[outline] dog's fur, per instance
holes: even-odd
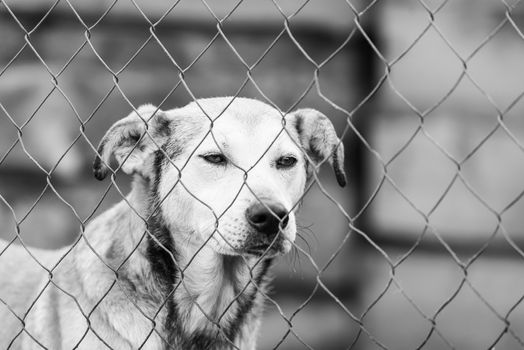
[[[162,111],[151,105],[143,106],[112,126],[101,141],[94,167],[95,176],[101,180],[113,171],[108,167],[113,154],[123,171],[134,176],[131,192],[125,199],[90,222],[75,245],[55,252],[30,249],[39,264],[20,246],[11,245],[0,256],[0,348],[23,349],[107,349],[254,349],[267,282],[267,273],[273,258],[290,250],[296,234],[295,213],[307,184],[320,162],[326,159],[332,164],[339,184],[345,185],[342,146],[329,120],[318,111],[307,109],[283,115],[272,107],[259,101],[242,98],[214,98],[199,100],[179,109]],[[248,211],[259,203],[275,216],[274,208],[284,208],[286,215],[277,217],[280,223],[275,234],[264,234],[248,217]]]

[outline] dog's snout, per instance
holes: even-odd
[[[271,236],[275,235],[279,232],[279,228],[284,228],[288,225],[289,217],[288,212],[283,205],[276,203],[264,203],[255,203],[246,210],[246,218],[249,224],[259,232]]]

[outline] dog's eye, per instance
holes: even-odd
[[[214,154],[211,154],[201,155],[202,158],[208,162],[213,164],[220,165],[225,165],[227,161],[226,157],[222,154],[218,153]]]
[[[277,169],[278,168],[290,168],[294,166],[297,162],[297,160],[295,157],[289,156],[282,156],[284,157],[280,157],[276,162]]]

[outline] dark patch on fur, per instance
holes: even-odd
[[[148,228],[152,236],[156,237],[156,242],[153,238],[148,237],[147,257],[151,265],[152,271],[161,283],[163,292],[169,293],[176,281],[176,276],[177,269],[172,257],[176,255],[175,249],[169,230],[163,225],[158,225],[156,220],[152,219],[148,223]]]
[[[177,141],[177,142],[170,143],[166,148],[166,152],[168,152],[168,155],[171,161],[175,159],[182,153],[183,149],[183,148],[180,142]]]
[[[296,117],[296,123],[295,125],[298,135],[300,140],[303,134],[303,118],[302,116],[297,114]]]
[[[117,145],[117,147],[125,144],[126,145],[134,145],[139,142],[142,137],[143,134],[140,129],[130,129],[128,133],[128,137],[126,138],[121,139],[120,141]]]
[[[103,164],[102,160],[100,156],[103,152],[106,144],[106,140],[104,139],[103,139],[97,149],[97,153],[93,166],[93,172],[96,179],[101,181],[102,180],[107,176],[108,171],[107,166]]]
[[[341,164],[338,155],[338,147],[334,147],[332,153],[333,167],[336,178],[338,183],[341,187],[345,187],[347,183],[346,176],[344,170],[344,164]]]
[[[182,328],[179,322],[178,309],[173,295],[171,294],[178,280],[178,271],[172,256],[176,258],[176,252],[171,234],[165,225],[158,224],[158,220],[151,219],[148,224],[151,224],[150,232],[163,246],[161,246],[150,237],[148,237],[147,257],[150,262],[153,275],[162,292],[163,298],[162,302],[165,302],[165,306],[167,313],[164,326],[164,330],[167,334],[167,340],[166,349],[179,349],[180,342],[179,335],[182,334]]]
[[[156,211],[151,214],[147,223],[147,227],[152,236],[148,235],[147,257],[152,266],[153,273],[168,285],[167,291],[170,291],[175,279],[176,266],[171,255],[176,256],[173,237],[167,227],[163,224],[158,187],[161,177],[162,168],[165,161],[164,153],[160,150],[154,153],[155,158],[153,165],[154,178],[151,184],[151,195],[150,202],[151,208]],[[156,241],[152,237],[156,238]]]
[[[163,112],[159,111],[158,113],[157,111],[156,121],[156,125],[155,129],[157,134],[162,137],[167,137],[171,136],[171,127],[170,129],[171,120],[167,118]]]
[[[158,191],[158,187],[161,180],[162,167],[166,161],[163,149],[154,151],[153,172],[153,178],[151,184],[151,196],[149,201],[152,209],[157,209],[155,214],[160,212],[160,208],[156,208],[160,204],[160,200]]]
[[[156,211],[150,215],[147,224],[147,228],[150,234],[147,238],[146,256],[151,266],[152,273],[162,292],[167,312],[164,328],[168,335],[166,349],[174,349],[178,348],[179,341],[173,335],[179,332],[179,328],[174,321],[178,318],[174,298],[170,294],[178,278],[177,268],[173,259],[176,255],[173,237],[167,227],[163,224],[158,187],[161,180],[162,168],[166,158],[162,150],[158,150],[154,153],[153,172],[154,177],[150,183],[151,191],[151,196],[149,200],[151,209]]]
[[[303,143],[304,126],[304,120],[302,116],[298,114],[295,114],[295,126],[302,151],[309,155],[311,155],[310,154]],[[306,172],[307,178],[310,178],[312,171],[311,165],[307,158],[305,157],[304,167]]]

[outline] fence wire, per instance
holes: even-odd
[[[242,337],[230,335],[231,318],[228,312],[245,306],[246,298],[253,293],[258,293],[273,315],[270,322],[279,322],[283,327],[277,336],[266,333],[276,328],[263,326],[268,320],[263,317],[261,332],[256,338],[264,346],[275,349],[315,348],[380,349],[412,348],[451,349],[467,348],[472,345],[487,349],[511,349],[524,348],[524,337],[522,317],[522,302],[524,298],[524,286],[518,281],[512,287],[512,295],[509,299],[502,293],[503,303],[485,291],[485,286],[479,286],[477,277],[473,278],[477,267],[493,248],[501,247],[504,254],[513,257],[520,269],[524,253],[520,237],[514,233],[514,222],[509,220],[512,211],[518,210],[524,192],[519,185],[511,186],[511,199],[493,204],[492,197],[478,188],[483,186],[473,178],[468,168],[499,134],[520,153],[524,154],[521,131],[514,120],[522,117],[510,115],[518,108],[524,94],[524,87],[518,87],[511,91],[514,96],[508,97],[502,103],[475,73],[476,61],[489,45],[505,32],[509,31],[516,36],[519,45],[524,44],[524,35],[521,28],[522,7],[519,1],[509,2],[501,1],[495,6],[503,16],[490,21],[490,30],[465,53],[462,46],[456,44],[449,34],[448,22],[443,20],[453,8],[455,2],[447,0],[435,5],[431,2],[416,1],[393,5],[378,0],[361,3],[349,1],[342,2],[347,10],[346,25],[342,35],[337,36],[338,40],[322,58],[300,39],[300,31],[294,23],[306,10],[315,6],[315,0],[301,2],[290,11],[282,1],[274,0],[263,4],[277,14],[277,24],[270,34],[269,44],[257,55],[249,54],[249,59],[231,36],[229,24],[247,4],[245,0],[240,0],[225,11],[216,9],[217,4],[204,0],[199,1],[200,16],[213,25],[212,35],[201,43],[190,58],[179,59],[180,54],[171,47],[172,43],[163,33],[163,26],[177,21],[169,17],[182,10],[183,1],[174,1],[154,17],[148,14],[148,5],[132,0],[125,2],[128,10],[144,30],[139,43],[126,57],[117,68],[107,60],[103,46],[99,45],[97,31],[108,23],[112,26],[118,26],[119,17],[113,14],[124,1],[116,0],[110,2],[100,15],[84,15],[84,6],[68,0],[57,0],[49,4],[42,16],[29,25],[23,17],[29,12],[14,2],[0,0],[3,25],[11,40],[17,43],[17,49],[1,56],[3,66],[0,71],[0,83],[4,80],[7,90],[4,96],[0,95],[1,124],[4,131],[0,136],[11,135],[7,143],[2,144],[0,159],[0,175],[5,178],[13,171],[18,188],[10,189],[5,179],[5,185],[0,186],[1,218],[3,222],[0,229],[6,243],[0,246],[0,265],[8,266],[2,270],[14,272],[10,281],[28,278],[11,261],[13,252],[22,246],[26,260],[37,266],[44,277],[44,284],[22,284],[23,288],[36,287],[32,300],[19,300],[25,308],[0,293],[0,301],[5,319],[0,321],[17,325],[15,334],[0,334],[8,339],[0,339],[0,344],[8,349],[29,348],[53,349],[58,348],[83,348],[96,345],[101,348],[177,348],[181,347],[202,348],[223,348],[242,349],[250,346],[250,342],[240,342],[240,338],[253,338],[250,329]],[[204,305],[193,297],[194,281],[187,278],[198,262],[197,256],[220,238],[233,247],[219,227],[219,223],[244,190],[249,192],[273,214],[272,210],[248,183],[251,174],[280,136],[291,136],[286,126],[286,116],[309,101],[312,95],[316,103],[337,116],[332,118],[339,138],[346,147],[349,168],[365,166],[357,170],[363,178],[357,185],[351,183],[353,173],[349,173],[350,196],[358,192],[361,198],[352,209],[346,199],[342,200],[339,192],[328,177],[319,173],[320,165],[329,162],[328,157],[318,162],[310,157],[306,150],[302,148],[302,155],[314,169],[311,182],[307,185],[303,195],[293,204],[290,211],[296,209],[302,201],[307,202],[322,197],[325,205],[335,210],[343,231],[333,249],[319,259],[307,244],[320,245],[325,243],[321,233],[315,243],[292,242],[294,254],[314,272],[306,279],[307,291],[302,293],[299,303],[290,303],[284,298],[278,298],[279,289],[285,282],[278,282],[274,292],[268,292],[255,277],[264,268],[269,248],[257,259],[242,257],[242,265],[239,269],[248,268],[248,279],[222,307],[223,311],[215,317],[209,313],[209,305]],[[221,212],[216,212],[210,204],[191,191],[191,179],[184,176],[190,159],[177,165],[171,151],[155,140],[157,135],[151,126],[151,121],[165,110],[172,108],[169,104],[177,93],[186,95],[208,119],[210,126],[205,135],[189,156],[195,158],[197,149],[204,141],[205,137],[212,138],[217,147],[223,152],[214,132],[214,125],[248,89],[260,100],[276,109],[282,115],[282,128],[256,162],[247,168],[232,163],[234,168],[243,173],[244,181],[240,188],[234,190],[233,201]],[[85,177],[67,170],[72,158],[83,157],[76,150],[82,143],[93,158],[97,155],[102,158],[103,166],[110,166],[97,146],[100,139],[92,136],[91,124],[96,123],[96,129],[107,129],[111,126],[101,115],[116,95],[121,99],[119,107],[126,107],[126,111],[134,111],[138,117],[143,130],[120,166],[130,159],[132,151],[139,148],[140,140],[152,139],[156,153],[168,160],[165,166],[176,169],[177,176],[167,194],[155,202],[149,203],[148,216],[127,195],[129,185],[122,181],[117,169],[111,169],[109,179],[102,183],[104,187],[88,210],[78,208],[78,198],[69,195],[68,190],[79,185],[74,178],[78,176],[85,185]],[[182,266],[170,242],[160,241],[157,230],[162,228],[150,226],[173,191],[184,189],[193,201],[208,209],[215,221],[213,232],[188,260],[186,265]],[[431,123],[443,113],[449,113],[448,104],[464,96],[460,89],[466,84],[479,95],[484,104],[481,108],[490,116],[489,125],[461,156],[449,149],[448,144],[440,137],[435,137],[435,130]],[[435,94],[429,92],[431,102],[419,103],[418,99],[400,78],[403,62],[417,62],[416,52],[430,36],[437,37],[459,69],[455,69],[450,86]],[[227,50],[228,60],[242,71],[241,80],[219,116],[210,115],[200,99],[202,95],[195,87],[191,75],[202,64],[208,64],[216,55],[212,50],[220,41]],[[133,241],[121,243],[128,251],[116,264],[108,259],[96,246],[109,247],[89,236],[91,222],[107,208],[105,202],[114,200],[123,202],[145,229]],[[45,207],[50,196],[58,200],[60,209],[66,208],[67,215],[74,217],[74,229],[80,232],[70,244],[58,251],[60,257],[49,261],[42,252],[28,243],[36,233],[26,231],[27,224],[39,207]],[[297,96],[287,101],[286,107],[276,99],[266,84],[261,84],[258,70],[271,56],[284,39],[289,43],[307,63],[309,69],[305,83],[297,87]],[[78,130],[61,149],[60,154],[50,164],[42,154],[27,146],[28,139],[32,137],[28,130],[37,120],[51,100],[58,97],[68,110],[66,114],[71,118]],[[159,82],[164,89],[163,94],[152,115],[146,115],[139,106],[148,101],[138,100],[136,96],[147,93],[130,91],[125,75],[153,45],[157,46],[162,54],[163,64],[168,64],[174,77],[165,78],[170,82]],[[335,61],[354,48],[356,38],[365,44],[356,48],[370,53],[366,62],[356,62],[343,61],[348,65],[357,65],[357,70],[369,66],[379,74],[363,83],[367,90],[353,102],[349,103],[333,97],[328,82],[323,79],[324,74]],[[435,297],[429,307],[405,282],[403,269],[421,254],[430,254],[426,250],[438,250],[439,262],[452,262],[453,266],[446,271],[456,277],[444,293]],[[447,169],[449,175],[436,195],[421,201],[426,192],[415,193],[399,178],[398,167],[413,166],[409,161],[409,154],[420,145],[421,140],[431,146]],[[488,233],[481,237],[466,237],[462,241],[454,239],[440,228],[440,212],[454,200],[454,191],[457,186],[461,187],[490,220],[492,225],[481,230]],[[9,87],[13,84],[9,74],[21,60],[25,64],[29,62],[45,72],[45,79],[52,85],[44,89],[38,104],[30,111],[21,116],[11,110],[13,95],[9,95]],[[130,264],[138,264],[143,255],[143,249],[147,244],[155,246],[155,253],[165,259],[167,266],[155,266],[159,269],[177,275],[178,279],[168,279],[159,295],[147,282],[142,281],[150,295],[141,295],[141,291],[133,290],[125,287],[134,283],[126,273]],[[79,106],[78,98],[72,95],[64,81],[72,67],[85,64],[86,51],[97,61],[94,85],[100,73],[112,82],[104,81],[98,92],[101,97],[89,106],[89,110]],[[49,49],[41,41],[40,34],[57,13],[78,28],[83,36],[77,39],[75,49],[65,57],[60,65],[49,62]],[[480,335],[481,344],[475,340],[470,343],[464,342],[469,333],[461,337],[456,335],[465,325],[451,322],[454,332],[450,330],[448,313],[454,308],[465,310],[456,304],[461,303],[463,293],[470,293],[469,298],[480,304],[486,318],[495,318],[496,322],[487,326],[489,336]],[[376,18],[383,19],[398,12],[397,6],[411,6],[416,14],[424,13],[420,24],[403,47],[393,54],[387,49],[388,28]],[[77,294],[99,278],[90,276],[75,276],[80,286],[77,290],[58,282],[57,276],[63,273],[63,266],[82,259],[89,259],[91,253],[98,261],[87,267],[103,273],[109,284],[96,285],[99,298],[91,304],[85,300],[86,296]],[[350,264],[347,253],[353,243],[358,249],[358,259],[378,261],[385,267],[384,279],[375,279],[375,287],[372,294],[366,295],[367,287],[375,277],[368,275],[370,270],[364,269],[360,280],[349,282],[343,279],[348,270],[359,270],[362,266]],[[99,311],[116,290],[121,292],[134,318],[117,319],[120,328],[108,332],[106,327],[99,326],[108,320],[100,318]],[[377,115],[388,114],[390,106],[395,114],[409,115],[407,124],[400,118],[393,121],[406,135],[393,147],[383,146],[378,138],[387,134],[376,131],[378,123],[383,122]],[[398,234],[404,227],[396,228],[394,223],[388,222],[389,214],[381,214],[381,209],[393,210],[393,215],[402,216],[389,205],[379,205],[387,195],[396,197],[410,213],[411,220],[418,222],[414,230],[411,226],[407,231],[416,231],[415,235]],[[212,339],[204,341],[199,338],[202,334],[194,334],[190,339],[193,343],[185,342],[164,328],[168,325],[182,331],[186,325],[179,326],[177,319],[183,320],[195,313],[204,317],[203,322],[208,326],[200,331],[214,335]],[[414,313],[413,319],[422,320],[420,327],[412,333],[398,324],[380,325],[380,317],[391,319],[383,313],[400,308],[401,312]],[[72,317],[77,320],[79,313],[85,322],[81,332],[75,331],[75,338],[68,339],[68,318],[58,310],[57,300],[49,297],[50,290],[67,302]],[[23,171],[16,167],[17,152],[21,152],[31,171],[41,175],[46,179],[36,185],[23,182]],[[336,278],[345,283],[356,283],[355,289],[359,291],[353,300],[342,294],[332,280],[332,270],[338,268]],[[187,315],[174,315],[168,311],[173,309],[173,300],[180,294],[185,295],[192,311]],[[417,284],[440,283],[430,264],[421,262],[422,273],[411,278],[423,278]],[[329,325],[323,326],[323,320],[317,317],[316,312],[327,305],[334,305],[341,317],[330,318]],[[21,191],[25,185],[36,188],[36,196],[32,196],[25,208],[18,203],[17,191]],[[37,303],[44,303],[54,310],[48,314],[57,317],[51,320],[36,310]],[[390,299],[396,292],[404,306],[380,307],[384,303],[397,303],[399,299]],[[309,332],[314,333],[317,328],[328,333],[319,335],[320,339],[312,339]],[[40,338],[41,334],[61,334],[61,339]],[[354,149],[361,150],[358,163],[348,155],[353,155]],[[135,330],[137,326],[147,325],[137,334],[126,334],[130,329]],[[486,273],[503,274],[501,270],[491,267]],[[463,121],[466,126],[474,127],[476,120]],[[79,246],[87,247],[82,256],[77,254]],[[119,335],[127,342],[120,342],[111,332]],[[218,89],[210,93],[214,95],[225,95]],[[494,153],[499,157],[505,157],[504,150]],[[93,185],[87,185],[84,193],[92,191]],[[456,247],[466,246],[468,255]],[[42,127],[40,133],[55,132]],[[15,290],[20,298],[27,292]],[[38,227],[48,224],[45,220],[39,222]],[[342,96],[349,95],[349,91],[341,91]],[[158,76],[151,79],[161,80],[166,77]],[[40,219],[53,220],[52,215]],[[462,213],[455,214],[458,222]],[[396,315],[402,324],[402,315]],[[107,223],[106,229],[115,223]],[[406,174],[411,169],[402,169]],[[243,24],[247,30],[250,24]],[[70,119],[64,125],[71,125]],[[60,319],[59,324],[51,323]],[[506,53],[501,53],[501,61]],[[299,229],[299,239],[303,238]],[[402,25],[393,21],[393,25]],[[112,310],[105,305],[105,310]],[[479,337],[473,332],[472,337]],[[303,327],[304,322],[310,326]]]

